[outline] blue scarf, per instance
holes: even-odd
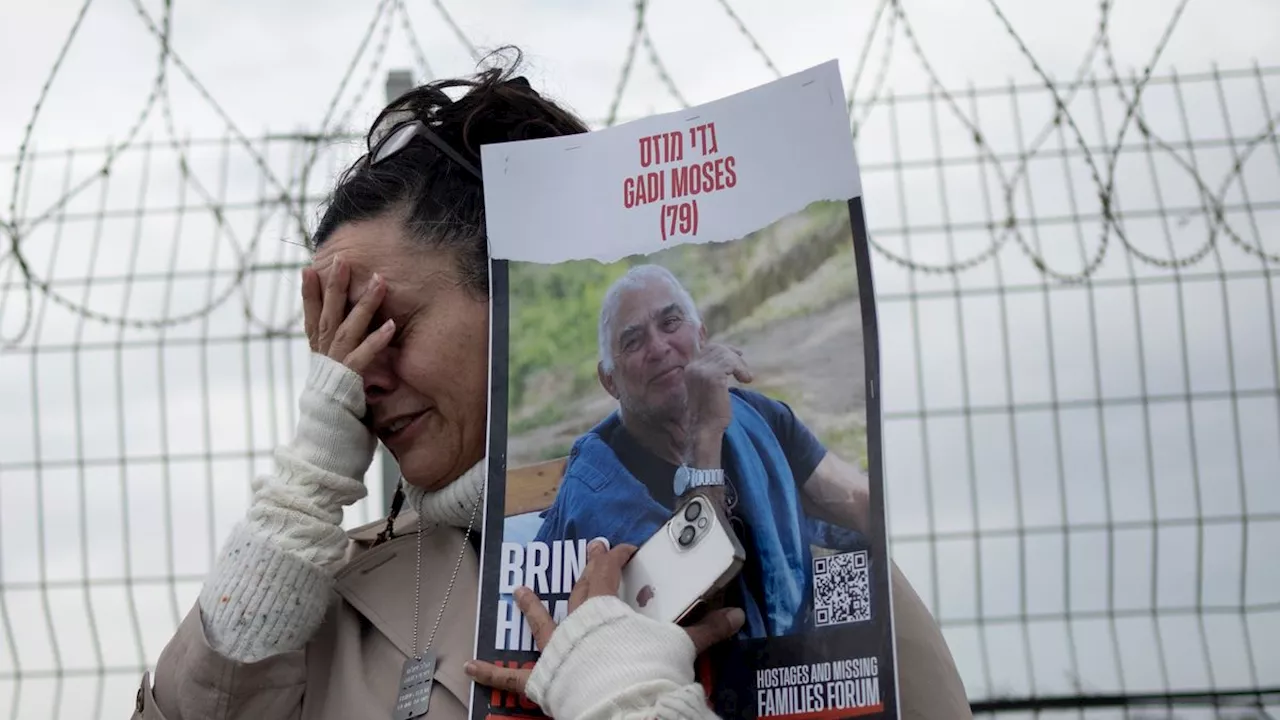
[[[731,391],[732,420],[724,435],[738,497],[738,514],[752,532],[756,554],[746,560],[759,566],[763,589],[763,608],[748,589],[741,573],[736,580],[744,598],[746,619],[741,635],[755,638],[799,632],[811,627],[811,543],[842,551],[868,547],[862,534],[807,517],[802,509],[799,491],[782,447],[765,418],[735,391]],[[554,540],[607,538],[611,543],[643,544],[671,515],[671,511],[653,499],[645,485],[631,474],[601,436],[616,430],[621,418],[616,411],[574,443],[554,504],[542,514],[543,523],[534,540],[545,542]]]

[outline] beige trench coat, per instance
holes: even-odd
[[[341,720],[390,718],[404,661],[410,655],[412,645],[416,518],[407,511],[397,520],[395,538],[376,547],[370,547],[386,520],[352,530],[347,561],[336,575],[335,596],[323,625],[304,649],[248,664],[227,660],[211,648],[204,634],[198,606],[193,607],[157,660],[154,681],[145,673],[137,694],[133,720]],[[441,528],[428,531],[423,543],[420,644],[426,644],[463,544],[467,546],[434,642],[438,663],[427,720],[464,720],[471,684],[461,666],[473,656],[477,598],[478,559],[460,529]],[[895,567],[892,575],[902,718],[914,720],[945,720],[971,717],[964,690],[948,649],[926,608]]]

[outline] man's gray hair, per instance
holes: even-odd
[[[603,299],[599,316],[598,331],[598,350],[600,362],[605,372],[612,372],[614,366],[612,350],[613,326],[623,290],[642,288],[655,280],[665,282],[675,295],[677,303],[685,313],[688,320],[699,326],[702,322],[695,303],[689,293],[674,275],[664,267],[652,264],[634,266],[610,286]]]

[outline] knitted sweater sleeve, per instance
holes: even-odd
[[[687,633],[675,624],[659,622],[636,613],[618,597],[602,596],[587,600],[560,623],[535,666],[526,688],[526,695],[557,720],[717,720],[719,716],[708,706],[702,686],[694,678],[695,648]]]
[[[313,352],[308,377],[300,399],[300,413],[294,439],[275,450],[273,472],[254,478],[252,506],[232,531],[202,589],[198,601],[206,634],[213,648],[230,659],[249,662],[302,648],[322,623],[331,597],[333,579],[330,569],[344,557],[349,539],[341,526],[343,509],[368,494],[362,480],[376,449],[376,439],[360,420],[366,410],[361,378],[339,362]]]

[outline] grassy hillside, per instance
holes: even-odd
[[[513,434],[558,422],[572,401],[600,390],[596,379],[598,310],[609,285],[634,265],[652,262],[670,268],[685,285],[707,316],[709,330],[714,334],[752,315],[756,309],[811,274],[815,265],[840,254],[832,245],[833,238],[848,250],[848,221],[844,203],[818,203],[738,242],[679,246],[648,257],[633,257],[607,265],[592,260],[569,262],[552,266],[527,263],[510,264],[510,311],[509,407]]]

